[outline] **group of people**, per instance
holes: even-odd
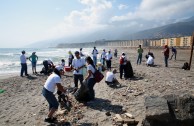
[[[73,72],[74,86],[76,90],[79,90],[78,86],[79,87],[78,83],[80,83],[80,86],[86,86],[88,90],[87,91],[87,95],[85,95],[85,102],[92,100],[95,98],[95,92],[93,88],[96,82],[95,83],[94,73],[96,72],[97,68],[97,61],[98,51],[95,46],[92,52],[92,57],[88,56],[85,58],[83,58],[84,54],[82,52],[82,48],[80,48],[80,51],[75,51],[74,56],[71,51],[69,51],[68,64],[70,66],[71,66]],[[61,64],[56,66],[53,63],[50,59],[48,59],[43,61],[44,69],[45,69],[45,73],[46,75],[50,68],[52,68],[52,70],[43,87],[42,92],[43,95],[47,101],[49,105],[49,109],[47,117],[45,120],[47,122],[53,122],[57,119],[53,117],[54,112],[58,109],[59,104],[54,94],[55,90],[55,88],[63,94],[67,93],[66,92],[66,89],[62,84],[61,76],[64,75],[64,71],[65,61],[64,59],[61,60]],[[110,85],[116,82],[118,82],[115,75],[117,71],[115,68],[112,72],[111,69],[111,62],[113,57],[110,49],[107,53],[105,49],[103,49],[103,51],[101,55],[101,61],[104,67],[106,62],[107,71],[105,81],[108,85]],[[129,60],[128,61],[126,55],[123,51],[119,59],[119,63],[120,79],[122,79],[124,74],[124,78],[126,79],[133,76],[133,70],[131,64]],[[25,55],[25,51],[22,51],[22,55],[20,56],[21,64],[21,77],[25,71],[25,75],[28,77],[26,60],[29,59],[31,61],[32,65],[32,70],[35,75],[37,73],[36,69],[36,65],[38,58],[38,57],[34,51],[31,56],[28,58]],[[146,56],[147,62],[146,62],[148,66],[150,66],[154,65],[154,60],[153,62],[154,57],[153,53],[149,51],[147,55]],[[140,44],[138,50],[137,48],[138,56],[137,61],[137,65],[141,64],[142,60],[143,53],[143,49],[142,49]],[[169,50],[168,46],[165,46],[163,53],[164,53],[165,61],[165,66],[168,67]],[[175,56],[175,61],[176,59],[176,50],[174,47],[172,50],[173,54],[171,57]],[[114,55],[114,57],[117,57],[117,50],[115,50]],[[86,69],[86,76],[82,75],[84,74],[84,69]]]

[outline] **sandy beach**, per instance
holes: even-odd
[[[96,95],[96,100],[89,102],[85,107],[83,104],[76,102],[73,96],[70,93],[69,96],[73,104],[72,110],[68,113],[62,114],[58,114],[58,119],[59,123],[55,125],[63,125],[68,122],[75,126],[109,126],[114,125],[113,118],[116,114],[120,114],[124,112],[130,113],[136,118],[140,120],[138,125],[140,126],[142,121],[145,117],[145,104],[144,106],[145,97],[150,95],[163,96],[169,94],[175,94],[194,93],[194,58],[193,58],[191,70],[190,71],[182,70],[181,68],[185,62],[189,62],[190,54],[190,50],[177,50],[177,60],[169,60],[169,68],[164,67],[164,60],[162,52],[161,54],[162,49],[150,49],[154,54],[156,67],[147,67],[145,63],[145,58],[143,56],[143,61],[141,65],[136,65],[137,54],[136,49],[132,48],[118,48],[118,57],[113,59],[112,63],[112,67],[117,69],[119,71],[119,57],[123,51],[125,52],[128,60],[130,60],[135,74],[135,78],[129,80],[119,79],[119,73],[117,73],[116,75],[121,87],[115,88],[110,87],[105,84],[104,80],[96,84],[94,88]],[[1,76],[0,79],[0,89],[6,90],[0,94],[0,126],[45,126],[50,124],[44,122],[48,109],[48,104],[44,98],[41,93],[44,83],[48,77],[40,74],[36,75],[31,75],[28,77],[20,77],[18,72],[18,76],[17,74]],[[63,83],[62,85],[66,87],[71,85],[73,82],[72,72],[68,72],[62,77]],[[144,56],[148,53],[148,49],[144,49]],[[109,111],[110,116],[105,115]],[[125,96],[122,94],[126,92]],[[113,48],[110,50],[114,50]],[[104,74],[107,72],[103,72]]]

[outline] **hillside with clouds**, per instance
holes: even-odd
[[[38,47],[47,47],[54,46],[60,43],[68,43],[87,42],[104,39],[108,40],[125,39],[138,39],[145,38],[162,37],[171,34],[175,35],[179,35],[178,31],[179,32],[188,30],[192,30],[188,22],[184,24],[180,22],[185,22],[185,20],[193,16],[194,12],[194,4],[193,0],[134,0],[78,0],[71,1],[65,1],[66,3],[62,3],[55,4],[58,2],[53,3],[49,1],[50,6],[55,5],[55,12],[48,15],[48,12],[43,15],[44,18],[37,18],[37,19],[29,17],[28,19],[31,19],[35,21],[29,21],[30,31],[26,30],[21,32],[17,31],[17,39],[14,37],[7,37],[11,40],[18,43],[17,45],[19,46],[19,39],[26,43],[21,45],[30,45],[30,47],[34,47],[34,45]],[[10,36],[10,32],[14,32],[11,28],[7,36]],[[19,31],[21,26],[13,29],[19,29]],[[2,36],[5,37],[4,32],[2,32]],[[37,21],[39,25],[34,25]],[[37,42],[39,44],[32,44]],[[65,2],[60,0],[60,2]],[[23,23],[22,25],[27,24]],[[32,5],[29,7],[33,7]],[[25,16],[22,17],[26,18]]]

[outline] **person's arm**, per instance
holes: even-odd
[[[36,57],[38,61],[38,56],[36,56]]]
[[[88,74],[86,78],[85,79],[85,80],[89,80],[87,79],[92,75],[92,71],[90,70],[88,70]]]
[[[29,58],[25,57],[27,58],[25,59],[29,59],[32,63],[31,56]]]
[[[60,91],[65,93],[66,92],[66,88],[65,90],[64,87],[59,83],[55,84],[57,85],[57,89]]]

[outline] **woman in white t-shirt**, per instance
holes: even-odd
[[[62,92],[66,92],[64,88],[61,84],[61,75],[63,75],[64,74],[63,67],[59,66],[56,66],[54,70],[54,74],[53,72],[47,79],[44,85],[42,92],[43,95],[49,104],[49,108],[48,117],[43,121],[47,122],[52,123],[57,119],[52,117],[54,113],[58,108],[59,104],[54,94],[53,94],[55,90],[56,87],[58,87],[56,88]]]
[[[93,61],[91,58],[92,57],[87,56],[89,57],[86,57],[86,61],[88,65],[87,66],[87,78],[86,76],[85,80],[87,83],[87,84],[89,91],[88,98],[86,99],[90,100],[93,100],[95,96],[95,93],[93,88],[95,84],[96,83],[93,75],[95,72],[96,71],[95,68]]]

